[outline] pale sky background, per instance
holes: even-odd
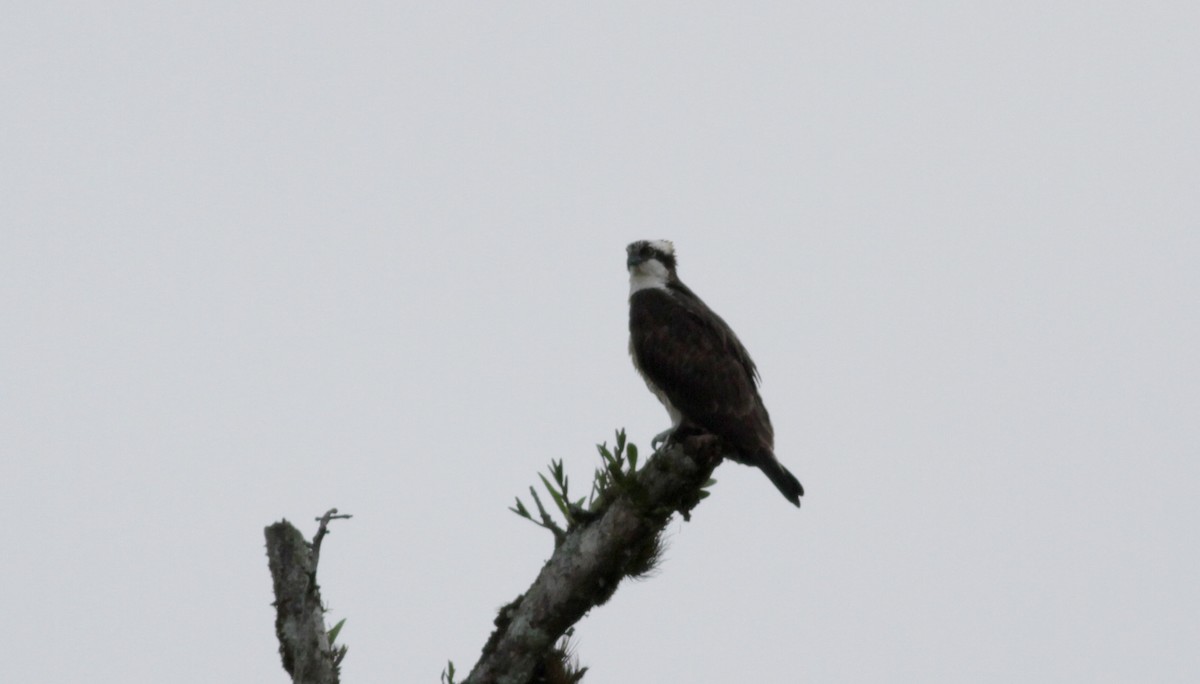
[[[320,575],[333,622],[346,616],[346,684],[435,682],[448,658],[466,673],[492,629],[495,610],[526,588],[551,550],[550,536],[505,510],[558,457],[581,486],[597,463],[593,445],[623,425],[643,447],[668,420],[627,359],[625,243],[643,237],[675,240],[683,279],[732,324],[759,363],[783,461],[807,486],[803,510],[792,509],[759,472],[728,463],[690,524],[674,523],[659,576],[626,587],[578,626],[578,646],[591,682],[1200,682],[1200,11],[1195,3],[974,3],[10,3],[0,26],[0,307],[0,500],[4,503],[1,636],[4,682],[282,682],[261,529],[284,516],[314,532],[312,518],[333,505],[354,515],[327,539]]]

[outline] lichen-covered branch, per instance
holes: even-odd
[[[336,514],[335,508],[322,517],[320,528],[312,545],[290,522],[284,520],[267,527],[265,531],[269,568],[273,579],[276,611],[276,629],[283,665],[295,684],[337,684],[340,659],[345,656],[345,647],[334,649],[325,627],[324,610],[316,577],[320,540],[325,536],[330,519],[350,517]]]
[[[703,497],[702,488],[721,459],[721,443],[710,435],[699,435],[655,454],[643,467],[619,486],[609,487],[594,514],[570,528],[557,544],[554,552],[528,590],[500,611],[495,629],[475,667],[463,684],[529,684],[542,662],[565,631],[592,609],[608,600],[624,577],[644,573],[648,560],[658,548],[660,535],[673,513],[686,515]]]

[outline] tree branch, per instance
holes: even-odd
[[[273,579],[276,610],[276,629],[284,669],[291,675],[294,684],[338,684],[339,664],[346,648],[333,649],[323,619],[324,609],[316,579],[320,542],[328,531],[327,526],[331,519],[351,517],[347,515],[336,515],[336,509],[332,509],[319,519],[321,524],[311,546],[297,529],[285,519],[264,529],[270,571]]]
[[[338,515],[338,508],[331,508],[322,517],[314,519],[320,523],[317,533],[314,536],[311,546],[312,550],[311,556],[312,574],[315,577],[318,564],[321,544],[324,538],[328,533],[328,526],[330,521],[334,519],[349,519],[353,516],[349,514],[344,514]]]
[[[659,536],[675,511],[686,517],[703,496],[701,490],[720,461],[723,452],[720,441],[710,435],[698,435],[655,454],[640,471],[621,484],[608,488],[595,515],[569,529],[557,542],[554,552],[528,590],[499,612],[495,629],[473,670],[463,684],[529,684],[542,661],[566,630],[594,607],[601,605],[612,595],[623,577],[643,574],[651,556],[658,549]]]

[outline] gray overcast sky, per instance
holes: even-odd
[[[552,548],[549,536],[505,511],[554,457],[582,484],[597,463],[593,446],[623,425],[642,446],[668,421],[627,360],[625,243],[643,237],[675,240],[683,279],[731,323],[759,363],[783,461],[809,490],[796,512],[757,471],[728,463],[691,524],[673,523],[666,561],[655,579],[625,586],[576,633],[591,682],[1191,682],[1200,680],[1200,267],[1200,11],[1193,2],[947,3],[17,3],[0,23],[0,306],[0,497],[6,509],[0,569],[6,682],[281,682],[261,528],[283,516],[305,525],[331,505],[356,515],[327,540],[321,574],[333,621],[347,616],[345,682],[434,682],[447,658],[468,669],[490,631],[495,609],[524,590]]]

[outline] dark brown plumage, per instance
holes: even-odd
[[[754,362],[729,326],[677,278],[673,246],[667,241],[642,241],[629,245],[627,263],[631,277],[630,312],[630,350],[635,366],[671,415],[673,436],[680,436],[678,431],[697,429],[719,436],[736,451],[733,460],[762,469],[786,498],[798,507],[803,486],[774,456],[774,435],[769,415],[757,390],[758,374]]]

